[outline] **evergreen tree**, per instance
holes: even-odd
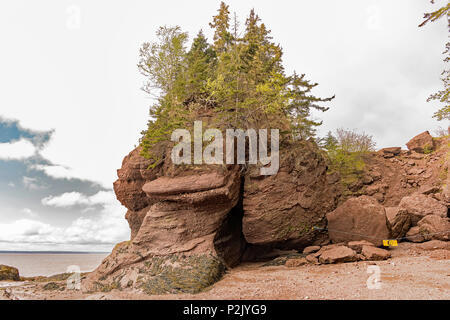
[[[208,25],[215,30],[214,35],[214,47],[215,51],[219,54],[227,50],[232,40],[232,36],[229,31],[230,23],[230,16],[229,7],[223,2],[221,2],[219,10],[217,15],[213,17],[213,21]]]
[[[158,31],[158,42],[144,44],[140,52],[139,70],[148,78],[143,90],[152,94],[159,93],[157,103],[150,108],[151,120],[141,140],[144,156],[152,158],[152,149],[170,142],[170,135],[173,130],[180,127],[189,128],[202,109],[208,109],[212,119],[210,125],[218,128],[265,129],[275,128],[280,129],[281,142],[286,139],[304,139],[315,136],[315,128],[322,122],[311,120],[311,109],[323,111],[329,110],[321,103],[331,101],[334,97],[324,99],[315,96],[310,92],[318,84],[309,82],[304,75],[286,75],[282,63],[283,53],[281,47],[273,42],[270,32],[255,12],[251,9],[241,36],[236,14],[231,28],[229,7],[222,2],[217,14],[210,25],[214,31],[214,41],[211,46],[201,30],[195,38],[189,51],[184,50],[187,37],[178,27],[173,28],[163,27]]]
[[[185,87],[187,98],[191,98],[206,93],[206,85],[208,80],[213,76],[213,72],[216,54],[215,52],[208,43],[206,38],[201,30],[193,41],[192,46],[186,57],[187,63]]]

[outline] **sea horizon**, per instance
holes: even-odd
[[[14,253],[23,254],[108,254],[112,252],[110,251],[59,251],[43,251],[23,250],[25,251],[17,250],[0,250],[0,254],[10,254]]]

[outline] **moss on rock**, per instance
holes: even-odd
[[[196,293],[210,286],[220,280],[226,269],[225,265],[217,258],[211,255],[195,255],[184,257],[182,256],[173,255],[169,256],[152,258],[146,262],[147,269],[146,276],[141,282],[140,287],[145,293],[150,294],[181,293]]]
[[[4,265],[0,265],[0,281],[8,280],[11,281],[20,281],[20,278],[18,269],[13,267]]]

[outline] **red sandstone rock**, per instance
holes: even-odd
[[[425,150],[433,150],[434,148],[434,144],[433,139],[429,132],[427,131],[426,131],[418,135],[413,138],[406,144],[409,150],[414,151],[420,153],[424,153]]]
[[[245,179],[243,205],[244,209],[243,232],[247,242],[260,245],[273,245],[285,248],[296,248],[303,246],[311,245],[318,234],[313,228],[316,224],[324,219],[326,213],[334,209],[336,204],[336,191],[327,183],[326,164],[323,156],[315,144],[307,141],[298,141],[280,155],[280,168],[278,174],[271,176],[259,176],[259,168],[254,168]]]
[[[363,196],[356,198],[351,198],[345,202],[335,210],[327,214],[329,237],[334,242],[345,242],[363,240],[368,241],[378,246],[382,246],[382,239],[390,239],[390,233],[384,207],[374,198],[367,196]]]
[[[355,251],[345,246],[338,246],[333,248],[332,248],[325,251],[321,254],[319,258],[319,262],[325,264],[337,263],[350,262],[357,261],[357,255]]]
[[[399,209],[406,211],[410,215],[411,219],[411,225],[416,226],[419,221],[424,217],[428,215],[436,215],[443,218],[447,216],[447,207],[431,197],[423,194],[415,193],[402,199],[399,205]]]
[[[377,261],[380,260],[385,260],[391,257],[391,256],[390,252],[384,249],[373,247],[375,246],[363,246],[362,251],[362,255],[366,257],[367,260]]]

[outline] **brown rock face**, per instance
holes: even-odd
[[[193,170],[188,169],[178,170],[168,160],[156,168],[147,170],[149,162],[141,157],[137,148],[124,159],[122,168],[118,170],[119,178],[114,185],[117,197],[129,210],[126,215],[131,231],[131,241],[119,244],[94,272],[90,274],[83,284],[83,288],[89,291],[108,290],[116,288],[134,288],[150,294],[173,292],[196,292],[218,280],[227,266],[233,266],[239,263],[246,244],[242,234],[242,190],[240,170],[239,166],[221,167],[217,166],[197,167]]]
[[[114,189],[117,198],[123,206],[132,211],[138,211],[148,206],[150,202],[142,188],[147,180],[151,180],[156,178],[156,174],[155,170],[147,170],[151,162],[140,156],[141,148],[136,148],[125,157],[122,163],[122,168],[117,170],[118,180],[114,182]]]
[[[419,227],[418,226],[414,226],[416,227],[413,227],[407,232],[406,237],[409,241],[417,243],[424,242],[425,240],[425,238],[420,233]]]
[[[240,184],[239,168],[235,166],[234,170],[221,174],[216,172],[199,176],[203,178],[207,176],[211,179],[199,179],[197,184],[193,183],[193,176],[176,177],[172,178],[163,177],[147,183],[142,187],[150,199],[156,202],[149,209],[136,236],[133,240],[133,244],[143,255],[166,255],[180,252],[215,253],[214,238],[230,212],[237,204],[239,200]],[[235,262],[239,257],[224,257],[226,261],[230,259]],[[161,191],[163,185],[168,186],[167,193]],[[194,186],[198,186],[199,191],[195,191]]]
[[[428,215],[422,219],[418,222],[419,232],[423,237],[426,241],[433,240],[450,240],[450,224],[449,219],[440,217],[435,215]]]
[[[418,135],[413,138],[406,144],[409,150],[414,151],[419,153],[423,153],[427,150],[431,151],[435,148],[434,147],[433,139],[429,132],[427,131],[426,131]]]
[[[443,218],[447,217],[447,207],[431,197],[423,194],[415,193],[410,196],[404,197],[401,201],[399,205],[399,209],[406,212],[410,215],[411,219],[411,225],[416,226],[419,221],[424,217],[428,215],[436,215]]]
[[[387,217],[390,225],[391,233],[392,238],[399,238],[404,237],[410,228],[411,224],[411,218],[407,211],[403,209],[401,210],[397,207],[385,207]]]
[[[373,197],[365,196],[361,196],[356,198],[350,198],[335,210],[327,214],[328,224],[328,230],[330,238],[334,243],[362,240],[368,241],[378,246],[382,246],[382,239],[390,239],[390,232],[384,207]]]
[[[273,245],[285,248],[294,248],[303,247],[311,244],[317,235],[316,231],[312,230],[313,226],[320,224],[324,219],[326,212],[333,210],[336,204],[336,193],[327,182],[326,165],[323,157],[313,143],[306,141],[301,141],[288,148],[287,153],[280,153],[280,168],[278,174],[271,176],[260,176],[258,167],[249,173],[245,180],[243,204],[244,208],[243,231],[247,243],[262,245]]]

